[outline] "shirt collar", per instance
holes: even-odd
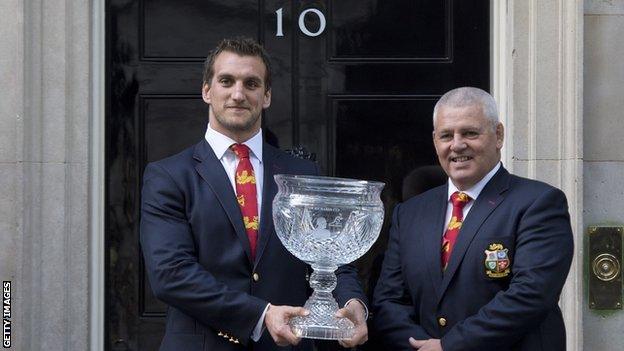
[[[501,167],[501,162],[498,162],[495,167],[491,170],[477,183],[472,187],[466,190],[462,191],[463,192],[470,196],[471,200],[476,200],[479,195],[486,185]],[[451,195],[455,192],[459,190],[453,183],[449,177],[448,184],[448,194],[447,199],[451,200],[450,199]]]
[[[216,131],[208,123],[207,129],[205,134],[205,138],[213,150],[218,159],[222,159],[232,144],[237,142],[223,134]],[[262,163],[262,128],[255,135],[243,143],[249,147],[253,155]]]

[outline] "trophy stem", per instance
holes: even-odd
[[[312,294],[303,306],[310,311],[310,314],[304,317],[295,317],[290,322],[291,327],[295,335],[306,338],[333,340],[347,339],[352,337],[354,330],[354,326],[352,322],[345,318],[338,318],[334,316],[340,307],[331,293],[336,286],[337,280],[335,273],[334,273],[338,266],[316,263],[312,265],[313,271],[310,277],[310,285],[314,290]]]

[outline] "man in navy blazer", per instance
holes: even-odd
[[[439,161],[449,178],[448,183],[417,196],[396,207],[394,211],[388,247],[373,302],[375,335],[392,350],[449,351],[490,350],[565,351],[565,329],[558,301],[573,257],[573,240],[566,199],[562,191],[544,183],[509,174],[500,164],[500,150],[503,144],[504,129],[499,121],[495,100],[481,89],[467,87],[451,90],[438,101],[434,110],[434,142]],[[450,196],[456,191],[468,201],[458,205],[462,215],[455,216]],[[442,259],[442,247],[450,241],[450,258]],[[446,235],[455,227],[459,232],[455,240]]]
[[[284,248],[275,233],[272,218],[272,202],[277,190],[272,176],[279,173],[296,174],[318,174],[314,163],[287,155],[263,142],[261,128],[261,112],[271,104],[269,60],[263,48],[250,39],[238,38],[233,40],[223,40],[206,61],[202,98],[209,106],[209,123],[205,139],[176,155],[150,164],[146,167],[143,181],[140,238],[149,280],[155,295],[169,306],[165,334],[159,350],[277,350],[284,349],[311,350],[310,341],[300,342],[286,323],[291,317],[308,314],[301,306],[308,297],[307,267]],[[356,324],[355,337],[341,342],[342,346],[351,347],[366,341],[365,299],[353,268],[345,265],[338,270],[338,284],[334,294],[342,308],[339,314],[352,320]],[[236,195],[235,175],[241,156],[230,147],[234,144],[243,144],[249,151],[249,161],[253,169],[259,219],[256,236],[249,236],[249,221],[243,221],[240,198]]]

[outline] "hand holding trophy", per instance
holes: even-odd
[[[335,317],[339,307],[332,294],[337,282],[335,271],[340,265],[348,264],[361,256],[370,249],[380,233],[384,216],[384,207],[379,195],[385,184],[380,182],[373,182],[350,179],[312,176],[284,175],[278,174],[275,178],[279,190],[273,202],[273,217],[277,234],[286,249],[299,259],[311,265],[313,269],[310,279],[310,284],[314,291],[303,307],[310,311],[309,315],[291,318],[290,325],[295,335],[306,338],[327,339],[337,340],[350,338],[353,333],[353,323],[347,319]]]

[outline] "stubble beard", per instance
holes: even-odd
[[[227,117],[220,115],[214,114],[215,118],[222,127],[233,132],[249,132],[254,131],[256,123],[257,123],[260,117],[260,114],[254,116],[253,115],[246,119],[233,117]]]

